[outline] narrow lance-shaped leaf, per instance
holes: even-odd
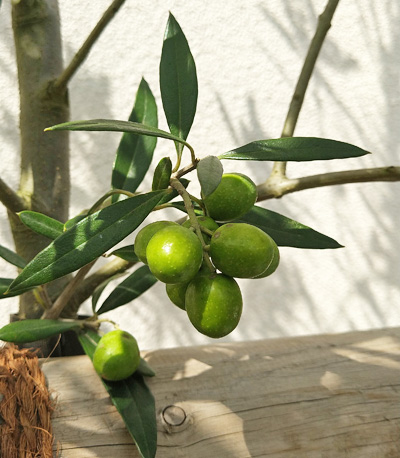
[[[44,214],[32,211],[21,211],[18,215],[23,224],[35,232],[46,237],[54,240],[63,233],[64,224],[63,223]]]
[[[132,301],[141,295],[157,282],[157,280],[151,272],[149,268],[145,265],[136,270],[115,288],[101,306],[97,312],[97,314],[101,314],[107,312]]]
[[[162,130],[139,123],[127,121],[99,119],[92,119],[94,120],[78,121],[74,121],[58,124],[45,129],[45,131],[61,131],[65,130],[74,131],[102,131],[125,132],[129,132],[134,134],[151,136],[152,137],[157,137],[172,140],[181,143],[186,146],[190,146],[186,141],[181,138]]]
[[[13,294],[9,294],[5,295],[14,279],[6,278],[0,278],[0,300],[2,299],[6,299],[12,297],[22,294],[32,288],[28,288],[27,290],[22,290],[17,292]]]
[[[68,230],[74,226],[80,221],[84,219],[88,214],[88,210],[84,210],[84,211],[65,222],[63,229],[63,231],[67,231]]]
[[[358,147],[344,142],[321,138],[307,137],[282,137],[284,138],[255,141],[227,152],[220,155],[218,159],[244,160],[261,161],[305,161],[322,160],[341,159],[355,157],[359,157],[370,153]]]
[[[195,63],[185,36],[174,16],[170,13],[165,32],[160,65],[160,85],[162,101],[164,110],[171,133],[183,139],[187,138],[194,119],[197,104],[198,88],[196,69]],[[180,156],[182,149],[182,145],[177,145],[178,156]]]
[[[55,240],[35,257],[25,268],[9,287],[11,293],[34,286],[46,283],[76,270],[92,261],[114,246],[136,229],[157,204],[162,196],[163,191],[158,191],[136,196],[116,203],[86,217]]]
[[[24,268],[27,264],[25,260],[20,256],[16,253],[9,249],[5,247],[0,245],[0,257],[7,261],[9,263],[15,266],[20,268]]]
[[[157,140],[157,137],[140,136],[129,133],[124,133],[118,147],[112,173],[112,187],[129,191],[134,192],[142,181],[151,163]],[[142,79],[137,92],[134,106],[130,115],[129,121],[143,124],[152,127],[157,128],[158,124],[156,101],[146,81]],[[120,196],[114,195],[111,201],[116,202]]]
[[[111,399],[121,416],[127,429],[134,441],[142,458],[154,458],[156,454],[157,444],[157,428],[155,404],[154,397],[144,381],[143,376],[136,372],[132,376],[124,380],[116,382],[108,382],[102,379],[102,381]],[[91,332],[90,334],[84,333],[79,333],[79,339],[86,354],[92,359],[98,339]]]
[[[169,157],[164,157],[158,163],[154,173],[152,184],[152,189],[153,191],[161,189],[165,189],[169,187],[172,168],[172,163]]]
[[[330,249],[343,247],[337,242],[331,238],[314,230],[309,227],[275,212],[263,208],[258,206],[254,206],[249,212],[234,222],[248,223],[258,227],[272,237],[278,246],[286,246],[299,248],[318,249]]]
[[[23,320],[10,323],[0,329],[0,340],[8,342],[20,343],[31,342],[43,339],[71,330],[78,329],[81,327],[81,323],[77,321],[45,320],[47,319],[33,319],[29,320]]]
[[[203,197],[210,195],[217,188],[220,183],[223,172],[223,167],[220,161],[217,157],[213,156],[208,156],[198,162],[197,169],[197,173]]]
[[[98,285],[93,292],[91,301],[92,303],[92,309],[93,313],[95,313],[96,307],[99,299],[104,290],[108,285],[111,282],[125,274],[123,273],[118,273],[108,278]]]

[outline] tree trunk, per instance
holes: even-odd
[[[69,117],[69,105],[67,91],[52,91],[52,82],[63,71],[62,49],[58,3],[56,0],[22,0],[13,3],[12,17],[18,72],[20,99],[21,163],[19,194],[24,200],[28,209],[41,212],[61,221],[66,221],[68,217],[70,182],[69,181],[69,147],[68,132],[44,133],[44,129],[52,125],[68,121]],[[49,241],[37,235],[22,225],[16,215],[9,213],[9,218],[17,252],[28,261],[47,245]],[[24,318],[37,318],[43,311],[42,306],[37,303],[32,294],[28,293],[21,297],[19,317]],[[60,282],[55,282],[48,287],[50,296],[60,288]]]

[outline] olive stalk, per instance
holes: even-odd
[[[194,209],[191,197],[182,184],[177,178],[172,178],[170,183],[173,188],[177,191],[182,198],[192,226],[194,230],[202,245],[203,251],[203,256],[204,260],[211,271],[215,273],[215,269],[211,261],[206,249],[206,245],[203,238],[201,226],[198,222]]]

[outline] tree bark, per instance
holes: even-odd
[[[52,83],[59,76],[63,69],[62,48],[59,11],[57,0],[20,0],[13,2],[12,17],[20,93],[21,171],[18,194],[24,201],[27,209],[41,212],[61,221],[67,221],[68,215],[70,186],[69,175],[69,147],[68,132],[44,133],[44,128],[69,120],[69,106],[67,90],[57,91],[52,89]],[[46,239],[37,235],[22,225],[16,215],[9,211],[9,218],[17,252],[28,261],[32,258],[49,243]],[[30,293],[21,297],[20,310],[20,318],[36,318],[44,311]],[[59,289],[57,285],[49,285],[49,295],[54,288]]]

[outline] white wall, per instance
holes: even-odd
[[[170,10],[182,26],[196,61],[199,83],[198,111],[189,139],[200,157],[225,151],[253,140],[279,137],[295,83],[325,0],[221,2],[157,0],[145,3],[128,0],[97,44],[71,84],[72,119],[108,118],[127,119],[137,87],[143,74],[157,98],[161,128],[168,129],[162,112],[158,82],[158,67],[165,24]],[[289,335],[338,332],[400,325],[400,241],[398,230],[400,224],[399,183],[370,183],[303,191],[263,205],[300,221],[338,240],[346,248],[322,251],[281,248],[281,267],[273,276],[263,281],[240,280],[245,301],[242,322],[226,341],[248,340]],[[291,177],[338,170],[399,164],[400,74],[400,3],[388,0],[354,1],[339,5],[309,88],[296,132],[300,136],[319,136],[353,143],[374,153],[360,159],[289,165],[288,172]],[[184,313],[168,302],[161,283],[139,299],[109,315],[137,336],[142,349],[212,342],[192,329]],[[90,205],[109,188],[113,157],[120,134],[71,133],[71,143],[73,188],[71,215]],[[8,2],[4,2],[0,12],[0,73],[1,177],[15,188],[18,182],[18,91]],[[65,61],[69,61],[110,1],[85,2],[84,10],[77,0],[60,0]],[[264,163],[245,164],[225,161],[225,170],[242,170],[259,183],[268,175],[271,165]],[[0,209],[0,244],[12,247],[5,211]],[[16,300],[2,300],[0,324],[7,324],[9,312],[16,310]],[[172,143],[161,140],[158,144],[155,160],[171,153]],[[1,262],[1,277],[15,276],[14,269]],[[152,181],[149,177],[140,189],[146,189]]]

